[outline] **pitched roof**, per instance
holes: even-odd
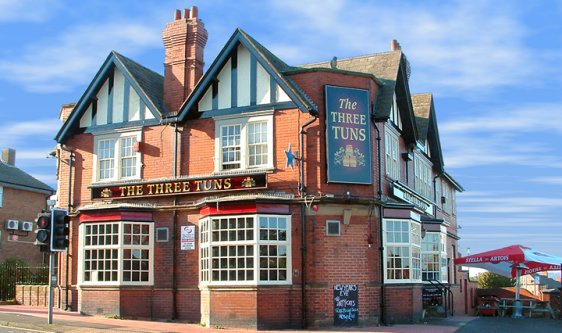
[[[444,163],[438,130],[433,101],[433,95],[430,93],[422,93],[418,94],[412,94],[412,101],[418,133],[418,138],[420,142],[424,142],[427,140],[429,145],[431,160],[435,169],[440,173],[444,171]]]
[[[48,194],[54,193],[55,190],[49,186],[16,167],[0,161],[0,184],[1,186],[17,188],[26,190],[34,192],[38,192]]]
[[[133,80],[137,83],[140,90],[144,92],[147,98],[154,104],[156,111],[163,115],[169,112],[164,105],[163,98],[163,91],[164,77],[161,75],[116,52],[112,51],[116,58],[120,60],[123,65],[123,67],[130,75]]]
[[[186,119],[215,77],[220,71],[224,63],[227,62],[231,54],[240,43],[245,46],[248,50],[279,85],[303,112],[318,113],[318,107],[304,92],[295,82],[283,74],[295,68],[288,65],[272,53],[266,48],[241,29],[237,28],[213,62],[194,88],[190,95],[181,107],[177,117],[181,121]]]
[[[428,132],[430,112],[431,112],[432,94],[430,93],[424,93],[420,94],[411,94],[414,112],[416,119],[416,125],[418,129],[418,138],[423,141],[427,139],[427,134]]]
[[[402,57],[402,53],[398,51],[381,53],[342,59],[337,59],[337,68],[350,71],[372,74],[381,81],[383,85],[380,90],[376,106],[377,113],[381,112],[385,113],[384,117],[389,117],[398,74],[398,70]],[[330,67],[330,61],[301,65],[305,68],[324,67]],[[377,117],[383,117],[383,114],[378,114]]]
[[[417,137],[417,132],[414,120],[408,83],[407,73],[406,75],[408,65],[404,54],[400,51],[387,52],[362,56],[343,59],[337,59],[337,68],[350,71],[373,74],[382,84],[377,97],[375,108],[375,119],[384,121],[389,119],[395,91],[401,112],[404,129],[404,136],[410,144],[415,142]],[[305,68],[313,68],[330,67],[330,61],[301,65]]]
[[[159,119],[160,119],[168,113],[163,103],[163,76],[112,50],[77,103],[74,109],[61,128],[55,137],[56,142],[62,143],[77,130],[79,130],[80,119],[85,112],[90,102],[91,98],[95,97],[96,92],[110,74],[113,67],[117,67],[120,70],[131,85],[139,94],[140,98],[144,100],[148,109]]]

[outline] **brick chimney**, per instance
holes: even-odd
[[[66,120],[70,115],[76,104],[77,103],[68,103],[70,104],[66,104],[62,105],[59,114],[59,119],[63,122],[67,121]]]
[[[203,74],[204,59],[204,48],[207,42],[208,34],[202,22],[198,17],[198,9],[194,5],[191,10],[184,9],[183,14],[183,18],[180,10],[175,11],[174,21],[168,24],[163,31],[162,36],[165,48],[165,59],[164,64],[165,68],[164,89],[164,102],[169,111],[173,113],[177,112]]]
[[[14,149],[8,148],[6,148],[2,150],[2,154],[1,158],[3,162],[9,165],[14,166],[15,166],[15,160],[16,152]]]
[[[401,46],[399,42],[397,40],[393,39],[391,42],[391,51],[401,51]]]

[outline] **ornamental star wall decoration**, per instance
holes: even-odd
[[[297,154],[298,156],[298,151],[294,153],[292,151],[291,143],[289,143],[288,148],[285,152],[285,154],[287,158],[287,160],[285,169],[289,167],[294,170],[294,163],[297,164],[299,159],[298,160]]]

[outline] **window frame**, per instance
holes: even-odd
[[[394,218],[388,218],[383,220],[383,230],[384,256],[383,260],[384,264],[384,275],[383,279],[384,283],[422,283],[421,258],[421,223],[415,220]],[[398,267],[389,267],[389,250],[394,249],[400,249],[400,253],[404,248],[408,249],[408,259],[407,266],[399,266],[403,268],[403,267],[407,268],[408,278],[389,278],[389,270],[397,270]],[[402,226],[406,223],[408,227],[408,241],[390,241],[388,232],[390,231],[388,227],[388,222],[398,223]],[[402,256],[392,257],[395,258],[406,258]],[[412,226],[416,226],[416,228],[412,228]]]
[[[394,125],[394,126],[400,130],[402,130],[403,129],[402,124],[399,107],[398,108],[396,93],[394,93],[393,96],[393,100],[391,108],[390,116],[390,120]]]
[[[216,173],[234,171],[258,169],[274,169],[273,116],[273,111],[263,111],[254,113],[250,116],[242,117],[238,115],[215,117],[215,154],[214,156],[215,164],[214,168]],[[239,167],[235,168],[225,169],[223,160],[222,129],[227,126],[236,126],[240,126],[239,161]],[[267,129],[265,146],[267,144],[266,152],[258,155],[267,157],[266,163],[251,165],[250,162],[251,158],[250,153],[251,149],[250,138],[250,124],[265,123],[265,129]],[[258,144],[263,146],[264,144]]]
[[[425,157],[420,154],[414,154],[414,176],[415,180],[414,184],[416,192],[428,200],[433,201],[432,176],[432,168],[431,164]]]
[[[437,274],[438,279],[433,279],[432,281],[436,280],[442,283],[448,283],[447,264],[446,241],[446,235],[442,232],[430,232],[428,231],[422,239],[422,280],[425,282],[430,280],[424,278],[424,274],[430,274],[427,272],[431,272],[431,274]],[[432,264],[436,265],[435,269],[429,271],[424,269],[425,263],[429,262],[423,258],[428,256],[429,254],[435,258],[436,255],[438,259],[432,261]],[[438,236],[436,241],[429,242],[426,238],[430,236]],[[430,244],[434,248],[427,248]]]
[[[154,243],[155,231],[153,222],[123,221],[105,221],[101,222],[87,222],[80,224],[79,228],[78,275],[78,286],[152,286],[154,283]],[[98,272],[99,270],[86,269],[87,260],[86,251],[89,250],[96,251],[113,250],[117,251],[117,257],[112,259],[117,261],[117,278],[109,281],[99,281],[96,277],[86,281],[85,275],[87,271]],[[145,251],[148,251],[148,281],[124,281],[125,261],[125,255],[126,251]],[[117,243],[97,245],[86,244],[86,228],[95,228],[109,225],[118,225],[117,234],[111,233],[117,237]],[[142,230],[144,225],[148,227],[148,244],[125,244],[125,225],[130,225],[132,230],[136,224]],[[131,232],[131,239],[137,235]],[[103,233],[104,237],[110,237],[107,233]],[[107,260],[104,261],[103,266],[107,265]],[[98,260],[96,266],[99,264],[99,258],[93,258]],[[143,272],[140,267],[137,272]],[[141,232],[138,237],[145,235]],[[97,235],[91,237],[100,237],[98,232]],[[131,262],[131,267],[135,265]],[[139,268],[141,260],[139,260]],[[134,272],[134,270],[129,271]]]
[[[0,186],[0,208],[3,207],[3,201],[4,191],[4,187],[2,186]]]
[[[401,180],[400,153],[400,145],[399,136],[391,126],[385,126],[385,175],[390,178],[399,181]]]
[[[291,215],[263,214],[245,214],[243,215],[224,215],[208,216],[199,220],[199,262],[200,266],[199,275],[199,284],[202,286],[245,286],[268,285],[292,285],[292,266]],[[260,259],[267,258],[276,258],[268,255],[263,257],[260,252],[262,246],[284,246],[286,251],[285,262],[286,280],[260,280],[260,272],[263,267],[260,267]],[[233,219],[238,223],[239,219],[248,219],[253,218],[253,230],[251,230],[253,239],[248,240],[246,235],[244,240],[227,241],[213,240],[213,232],[229,232],[234,230],[248,232],[247,226],[241,229],[237,228],[233,230],[227,229],[213,229],[213,224],[215,220],[219,223],[226,219],[226,223],[230,223],[229,219]],[[241,280],[229,280],[221,281],[213,280],[213,261],[218,259],[219,266],[223,264],[219,260],[235,258],[246,260],[244,267],[235,269],[237,275],[242,271],[247,272],[251,270],[253,273],[253,279]],[[259,226],[262,218],[284,219],[286,240],[264,240],[260,239],[260,233],[263,229]],[[239,257],[228,252],[225,259],[220,253],[218,257],[213,256],[214,248],[219,248],[218,252],[222,251],[221,247],[240,247],[245,246],[243,257]],[[215,267],[215,270],[220,273],[225,270],[231,271],[226,267]],[[252,258],[253,267],[247,267],[248,259]],[[252,252],[251,256],[247,255],[247,247],[252,247]],[[271,268],[265,268],[269,272]],[[284,256],[277,256],[278,259]]]
[[[141,179],[142,161],[142,152],[134,152],[134,143],[142,141],[142,131],[129,132],[123,132],[99,135],[96,136],[94,140],[93,169],[93,183],[99,183],[126,180],[134,180]],[[100,143],[104,141],[110,141],[113,140],[113,157],[110,158],[113,162],[113,176],[101,179],[100,175],[101,169],[100,163],[101,161],[99,154]],[[130,159],[133,158],[135,164],[133,168],[135,171],[133,176],[129,176],[123,177],[123,172],[122,168],[124,159]],[[122,141],[129,138],[134,138],[132,144],[129,148],[133,155],[123,157],[122,152]]]

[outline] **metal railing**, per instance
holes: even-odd
[[[443,307],[445,311],[445,316],[449,315],[454,316],[454,297],[452,292],[449,286],[444,284],[439,281],[435,280],[425,280],[428,282],[434,287],[438,289],[442,294],[443,292],[443,298],[444,302]]]
[[[0,263],[0,301],[14,300],[16,296],[16,285],[20,284],[29,285],[47,285],[49,280],[49,266],[30,267],[17,262],[8,261]]]

